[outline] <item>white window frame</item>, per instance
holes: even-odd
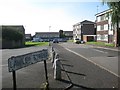
[[[97,26],[97,31],[101,31],[100,25]]]
[[[104,30],[108,30],[108,24],[105,24],[104,26]]]
[[[100,22],[101,21],[101,17],[99,15],[97,18],[97,22]]]

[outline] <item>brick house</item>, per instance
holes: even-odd
[[[96,18],[97,32],[97,41],[100,41],[109,43],[113,43],[115,40],[115,30],[113,30],[112,21],[111,23],[111,18],[110,14],[111,10],[109,9],[110,10],[106,10],[102,12],[96,14]]]
[[[63,31],[63,33],[67,39],[72,39],[73,37],[73,31]]]
[[[73,39],[76,40],[74,39],[79,38],[81,40],[86,41],[84,42],[91,41],[96,41],[96,29],[95,24],[96,26],[95,22],[90,21],[86,20],[83,21],[78,23],[77,23],[73,25]]]
[[[114,27],[111,20],[111,15],[112,9],[107,9],[109,10],[106,10],[102,12],[98,13],[95,15],[96,17],[97,33],[97,41],[105,42],[108,43],[112,43],[116,45],[117,38],[117,34],[116,25]],[[119,25],[120,27],[120,22]]]

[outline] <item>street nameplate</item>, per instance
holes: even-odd
[[[47,49],[43,49],[43,50],[35,52],[22,55],[18,56],[12,56],[12,57],[8,59],[8,68],[9,72],[15,71],[19,69],[23,68],[32,64],[34,64],[38,62],[40,62],[44,60],[47,60],[48,58],[48,50]]]

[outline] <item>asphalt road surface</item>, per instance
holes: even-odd
[[[114,51],[107,50],[101,49],[99,49],[93,46],[84,45],[82,44],[64,43],[61,43],[57,44],[53,44],[53,46],[58,53],[59,53],[61,60],[62,63],[65,69],[68,73],[70,78],[71,78],[72,83],[74,83],[74,87],[72,88],[78,88],[82,85],[87,87],[96,88],[118,88],[118,78],[119,80],[118,73],[118,52]]]
[[[68,74],[71,80],[74,85],[73,88],[80,88],[81,86],[85,87],[98,88],[117,88],[118,86],[118,75],[119,77],[118,70],[118,52],[94,47],[92,46],[83,45],[79,44],[67,43],[62,43],[56,44],[56,43],[52,45],[55,49],[57,53],[58,51],[61,61],[62,65],[64,66],[65,70]],[[38,62],[40,63],[34,64],[19,70],[16,72],[17,76],[17,88],[40,88],[42,83],[46,82],[45,81],[45,77],[44,74],[45,74],[44,70],[44,66],[43,62]],[[16,56],[21,55],[32,52],[38,51],[49,47],[28,47],[30,48],[12,49],[5,49],[1,50],[2,54],[2,58],[1,61],[0,66],[2,70],[2,74],[1,78],[2,88],[12,88],[12,73],[9,73],[8,70],[8,58],[10,58],[12,56]],[[49,74],[48,76],[53,78],[53,76]],[[48,71],[51,70],[52,67],[50,67]],[[47,65],[48,65],[49,68],[49,62]]]
[[[99,48],[92,46],[81,44],[65,43],[61,44],[59,44],[69,51],[74,53],[75,54],[79,55],[80,56],[94,64],[95,64],[111,73],[117,76],[119,76],[118,71],[118,63],[119,57],[120,51],[116,51],[110,50],[107,49],[107,50],[103,48]]]

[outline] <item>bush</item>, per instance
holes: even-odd
[[[2,27],[2,39],[4,40],[8,40],[12,41],[10,40],[18,41],[23,39],[23,37],[22,33],[21,33],[13,28],[7,27]]]

